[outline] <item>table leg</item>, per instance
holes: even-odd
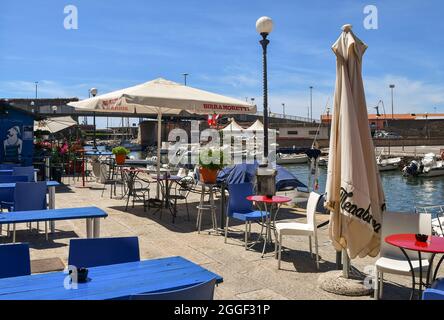
[[[269,240],[269,236],[270,230],[269,232],[270,225],[270,221],[272,212],[269,212],[271,213],[267,216],[266,217],[266,231],[265,229],[266,234],[265,235],[263,248],[262,253],[262,258],[264,257],[265,253],[266,246]],[[264,203],[265,212],[266,212],[267,214],[268,210],[267,204]],[[271,206],[270,211],[272,208]]]
[[[53,186],[48,188],[48,192],[49,194],[48,198],[49,202],[49,209],[55,209],[55,186]],[[53,233],[55,232],[55,221],[50,221],[50,232]]]
[[[439,261],[435,269],[435,271],[433,275],[432,281],[433,283],[436,279],[439,269],[441,265],[444,260],[444,254]]]
[[[100,218],[94,218],[93,221],[93,237],[95,238],[99,238],[100,236]]]
[[[422,258],[421,251],[418,251],[419,263],[420,280],[419,281],[419,299],[422,295],[422,287],[423,283],[422,274]]]
[[[92,220],[91,218],[87,218],[86,221],[86,232],[87,238],[92,238],[92,228],[93,228],[92,224]]]
[[[412,288],[410,298],[410,300],[413,300],[414,294],[416,289],[416,285],[415,274],[413,266],[409,257],[406,252],[403,248],[400,248],[400,249],[406,258],[410,267],[412,279]]]
[[[426,286],[428,288],[429,288],[431,284],[430,282],[430,278],[433,266],[433,262],[436,255],[434,252],[431,256],[429,265],[427,273]]]

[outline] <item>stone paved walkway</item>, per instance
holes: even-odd
[[[143,207],[139,204],[125,212],[124,200],[109,199],[109,190],[101,198],[102,186],[94,183],[88,183],[91,188],[81,189],[71,185],[65,180],[66,186],[58,188],[56,196],[56,208],[87,206],[96,206],[105,210],[110,216],[101,223],[101,237],[139,236],[141,259],[149,259],[180,255],[224,277],[224,282],[216,288],[215,299],[255,299],[260,300],[285,299],[372,299],[370,296],[355,298],[340,296],[328,293],[318,287],[317,281],[320,274],[335,269],[335,253],[327,235],[327,227],[319,229],[320,271],[316,270],[315,264],[308,252],[308,239],[304,237],[287,238],[284,245],[287,250],[283,255],[282,270],[277,270],[277,264],[270,246],[270,252],[263,259],[260,254],[261,246],[246,251],[243,245],[243,225],[235,224],[230,227],[230,236],[226,245],[223,236],[204,232],[197,234],[195,224],[199,194],[190,194],[190,222],[187,218],[184,204],[180,204],[178,217],[173,225],[168,211],[164,210],[162,219],[150,212],[144,212]],[[56,222],[56,233],[50,236],[50,240],[46,241],[43,232],[29,232],[24,225],[18,226],[17,241],[29,241],[31,248],[31,259],[38,259],[59,257],[66,264],[68,253],[69,238],[85,237],[85,222],[81,220]],[[384,288],[385,299],[408,299],[410,291],[409,277],[402,277],[387,275],[387,281]],[[305,217],[298,211],[288,207],[281,210],[280,219],[296,219],[303,222]],[[362,272],[365,266],[374,264],[375,258],[355,259],[352,264]],[[204,215],[203,228],[210,229],[211,221],[209,215]],[[0,240],[3,243],[12,241],[3,233]],[[318,215],[319,223],[328,219],[326,215]],[[259,231],[259,226],[252,226],[254,234]]]

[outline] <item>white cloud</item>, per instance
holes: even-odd
[[[391,84],[395,84],[394,95],[394,113],[433,112],[435,106],[438,112],[444,112],[444,84],[437,84],[427,83],[423,81],[413,80],[406,77],[393,75],[386,75],[380,78],[372,77],[367,77],[364,81],[368,105],[376,105],[381,98],[384,102],[387,113],[391,112],[391,92],[389,86]]]

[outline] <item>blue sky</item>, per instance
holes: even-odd
[[[444,3],[439,0],[329,1],[314,0],[308,1],[257,1],[237,0],[219,1],[189,0],[185,1],[97,0],[42,0],[38,1],[2,0],[0,6],[0,97],[34,97],[34,81],[39,81],[39,97],[88,97],[88,88],[95,87],[102,93],[162,77],[179,82],[183,81],[182,73],[189,73],[188,81],[189,85],[242,99],[254,97],[260,110],[262,105],[261,52],[254,23],[258,17],[265,15],[273,18],[275,28],[270,36],[269,57],[269,90],[271,111],[282,112],[281,104],[285,102],[287,114],[306,116],[309,103],[309,86],[314,86],[313,116],[317,117],[323,112],[329,99],[331,104],[335,81],[335,58],[330,48],[339,35],[341,26],[346,23],[353,24],[355,32],[369,47],[364,59],[364,78],[369,111],[374,112],[373,106],[382,98],[389,113],[390,105],[389,83],[395,83],[395,112],[444,111],[444,21],[442,17]],[[367,31],[362,24],[365,17],[363,9],[368,3],[378,7],[379,29]],[[64,30],[64,6],[71,4],[78,8],[78,30]]]

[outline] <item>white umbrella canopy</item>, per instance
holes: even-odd
[[[376,256],[380,249],[380,238],[382,214],[385,207],[385,199],[376,162],[375,151],[370,131],[362,75],[362,58],[367,46],[351,32],[351,25],[344,25],[342,34],[332,48],[337,57],[337,74],[333,116],[332,121],[326,192],[326,205],[331,211],[329,231],[333,244],[338,251],[346,249],[349,257],[353,259],[357,257]]]
[[[74,119],[69,116],[65,116],[67,117],[53,117],[38,121],[34,121],[34,131],[40,130],[43,131],[48,131],[52,133],[55,133],[70,127],[77,125],[77,123]]]
[[[91,98],[77,102],[72,102],[68,104],[78,109],[85,109],[103,112],[133,113],[172,114],[178,114],[183,110],[193,114],[243,114],[256,112],[256,106],[240,100],[209,92],[180,84],[160,78],[138,85]]]
[[[194,114],[245,114],[256,113],[256,106],[240,100],[205,91],[173,82],[162,78],[159,78],[154,80],[131,87],[119,90],[77,102],[72,102],[68,104],[78,109],[83,109],[95,111],[115,113],[142,114],[158,114],[157,153],[157,175],[160,175],[161,124],[162,114],[179,114],[183,111]],[[159,187],[157,192],[159,195]]]

